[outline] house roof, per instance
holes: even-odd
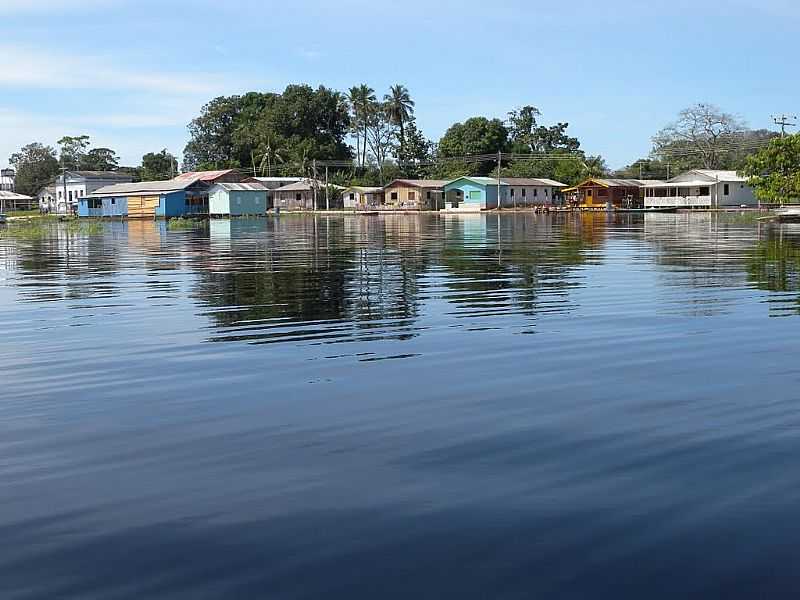
[[[32,200],[33,198],[29,196],[9,191],[0,190],[0,200]]]
[[[496,178],[477,176],[462,176],[447,182],[446,187],[452,186],[452,185],[462,181],[468,181],[481,186],[487,186],[489,187],[498,185],[498,181]],[[505,180],[501,180],[499,185],[505,186],[509,185]]]
[[[395,179],[384,187],[384,189],[398,185],[402,185],[410,187],[425,188],[435,189],[438,188],[443,188],[450,181],[446,180],[424,180],[402,179]]]
[[[303,180],[283,186],[272,191],[275,192],[308,191],[312,189],[313,180],[307,179],[303,179]],[[325,182],[317,181],[316,185],[318,189],[325,189]],[[330,187],[341,189],[345,189],[341,186],[330,184]]]
[[[379,187],[361,186],[351,186],[343,190],[346,192],[353,190],[363,193],[375,193],[382,192],[383,188]]]
[[[224,183],[220,182],[213,185],[211,189],[220,188],[229,191],[257,191],[262,192],[267,191],[265,187],[259,183]]]
[[[175,181],[189,181],[193,182],[197,181],[212,182],[219,178],[229,174],[234,173],[235,169],[226,169],[224,170],[200,171],[182,173],[174,178]]]
[[[67,176],[80,177],[87,179],[98,179],[111,181],[130,182],[133,178],[130,174],[112,171],[97,171],[76,170],[72,171],[66,171]],[[59,182],[61,179],[61,174],[56,178]]]
[[[737,172],[732,170],[721,170],[699,169],[695,169],[687,172],[688,173],[695,173],[708,178],[712,180],[742,182],[747,181],[747,178],[739,176]]]
[[[503,177],[502,180],[510,185],[517,186],[547,186],[561,188],[566,186],[566,184],[550,179],[542,178],[515,178]]]
[[[150,181],[144,182],[116,184],[102,187],[85,197],[137,196],[138,195],[151,195],[185,190],[197,182],[195,181],[184,181],[169,180],[165,181]]]

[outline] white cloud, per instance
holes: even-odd
[[[55,52],[47,53],[31,48],[0,44],[0,54],[3,58],[3,67],[0,71],[0,87],[59,89],[100,89],[109,91],[132,90],[174,94],[210,95],[226,85],[225,78],[211,73],[184,74],[166,73],[148,69],[135,69],[114,65],[102,59],[88,56],[73,56]]]

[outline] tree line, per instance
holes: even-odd
[[[10,157],[9,162],[16,172],[15,188],[19,193],[34,196],[44,187],[52,183],[62,171],[114,171],[130,174],[134,181],[147,180],[165,180],[174,177],[178,172],[178,159],[165,149],[158,152],[151,152],[144,155],[140,166],[132,167],[120,166],[118,156],[114,150],[104,147],[91,148],[91,136],[80,135],[78,136],[65,136],[58,140],[57,148],[37,142],[29,143]]]

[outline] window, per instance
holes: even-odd
[[[471,190],[469,193],[469,199],[472,200],[481,200],[482,196],[481,191],[477,190]]]
[[[73,193],[71,189],[68,193],[68,198],[70,202],[73,200]]]
[[[352,191],[349,195],[349,199],[351,200],[355,200],[355,193],[352,193]]]
[[[710,188],[706,186],[699,188],[699,195],[702,196],[709,196],[710,194]]]
[[[608,196],[608,190],[605,188],[600,188],[599,190],[598,188],[597,196],[600,197],[604,197]]]
[[[538,197],[538,188],[534,188],[533,190],[533,194],[534,198]]]
[[[62,197],[62,192],[60,189],[58,192],[58,199],[60,200]]]
[[[730,185],[726,183],[725,185],[724,183],[723,194],[726,196],[728,196],[730,191],[729,186]]]
[[[296,193],[296,201],[302,201],[302,194],[300,193]]]
[[[521,193],[522,197],[525,198],[526,196],[526,192],[527,192],[526,188],[522,188]]]
[[[398,200],[398,193],[396,192],[391,192],[390,199],[395,201]]]
[[[113,198],[111,200],[111,205],[115,205],[116,204],[116,200],[117,199]]]
[[[102,199],[97,198],[99,199],[89,199],[88,202],[88,208],[93,209],[101,209],[102,207]]]
[[[431,198],[431,193],[432,192],[428,191],[426,193],[426,197],[429,201]]]
[[[549,197],[548,196],[548,190],[549,192],[548,188],[545,188],[544,191],[545,198]]]
[[[416,193],[413,191],[409,191],[408,194],[408,199],[409,201],[413,201],[416,200]]]
[[[515,197],[515,190],[516,189],[512,188],[510,190],[510,197],[513,198]]]

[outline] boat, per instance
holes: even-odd
[[[800,206],[792,206],[790,207],[782,207],[774,210],[772,214],[768,216],[759,218],[761,220],[776,220],[780,222],[800,222]]]

